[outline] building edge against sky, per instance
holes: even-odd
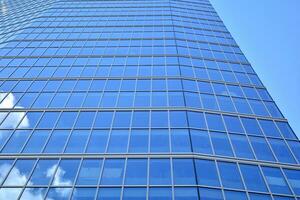
[[[249,199],[296,200],[300,198],[300,150],[299,141],[263,85],[208,0],[99,0],[87,1],[67,0],[38,1],[8,0],[1,2],[0,19],[0,98],[0,199],[29,199],[33,200],[50,199],[130,199],[221,200]]]

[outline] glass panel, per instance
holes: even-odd
[[[283,194],[291,194],[291,192],[283,175],[280,169],[268,167],[262,167],[263,173],[267,182],[272,193]]]
[[[144,152],[148,152],[148,148],[149,132],[148,130],[132,130],[130,135],[129,148],[129,152],[140,153]]]
[[[76,176],[78,170],[77,170],[79,166],[80,160],[76,159],[65,159],[60,161],[59,165],[54,167],[49,171],[46,173],[50,176],[54,176],[52,180],[52,185],[57,186],[71,186],[73,183]]]
[[[171,177],[170,164],[170,160],[168,159],[151,159],[150,162],[150,176],[149,174],[150,180],[150,185],[166,185],[171,184]]]
[[[146,185],[147,183],[147,166],[148,160],[146,159],[128,159],[127,161],[125,177],[125,184],[128,185]]]
[[[98,192],[98,195],[97,200],[120,200],[121,190],[121,188],[100,188]]]
[[[174,184],[179,185],[192,185],[196,184],[195,177],[195,171],[194,164],[192,159],[173,159],[173,168]]]
[[[198,194],[197,188],[181,188],[177,187],[177,189],[176,187],[174,192],[175,198],[175,200],[197,200],[199,199]]]
[[[243,185],[242,181],[237,165],[234,163],[222,162],[218,162],[218,166],[222,183],[223,187],[230,188],[243,189]]]
[[[172,200],[172,192],[171,188],[150,188],[149,191],[149,200],[163,200],[161,199],[168,200]]]
[[[180,129],[173,129],[175,130],[171,130],[171,138],[172,152],[191,152],[191,149],[190,138],[188,130],[183,129],[179,130]]]
[[[80,170],[78,176],[76,184],[79,185],[97,185],[100,174],[100,172],[102,164],[102,160],[90,159],[84,159],[82,162]]]
[[[212,142],[214,148],[215,154],[220,155],[229,156],[233,156],[233,153],[231,149],[231,144],[230,146],[229,140],[227,136],[227,134],[218,132],[211,132],[210,134]]]
[[[224,199],[222,193],[222,191],[217,189],[200,188],[199,189],[200,199],[203,200],[222,200]]]
[[[124,188],[123,194],[123,198],[121,199],[126,200],[146,200],[147,196],[146,194],[147,192],[146,188]]]
[[[58,161],[59,160],[39,160],[37,166],[36,164],[35,170],[34,170],[30,180],[29,179],[28,185],[48,185],[49,183],[52,179],[53,174],[52,171],[57,167]]]
[[[286,176],[289,183],[289,184],[293,190],[295,194],[299,196],[300,194],[300,171],[298,170],[285,169],[283,170]]]
[[[106,160],[105,161],[104,168],[102,173],[101,182],[102,185],[121,185],[122,183],[124,171],[124,160],[122,159],[108,159]]]
[[[220,186],[218,175],[215,162],[214,161],[204,160],[198,160],[199,159],[195,160],[195,162],[196,167],[197,177],[198,184],[202,185],[213,186]]]
[[[264,181],[258,166],[240,164],[241,173],[242,173],[245,183],[247,189],[252,191],[256,191],[267,192],[267,189]]]

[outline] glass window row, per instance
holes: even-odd
[[[299,142],[290,140],[286,142],[283,140],[269,137],[267,138],[255,136],[247,136],[240,134],[227,134],[222,132],[198,130],[194,129],[136,129],[110,129],[84,130],[80,129],[70,130],[61,130],[57,129],[53,130],[18,130],[14,131],[6,130],[1,131],[0,149],[2,154],[20,153],[31,154],[39,153],[48,154],[75,153],[79,154],[86,153],[154,153],[196,153],[256,160],[296,164],[295,158],[300,159],[299,151],[300,147]]]
[[[291,169],[252,165],[239,163],[194,159],[161,159],[157,158],[145,159],[108,159],[103,160],[99,159],[44,159],[35,160],[31,159],[5,160],[1,160],[0,166],[3,169],[1,179],[2,187],[13,186],[46,186],[50,185],[55,186],[64,186],[69,187],[75,185],[89,186],[96,185],[105,185],[109,186],[120,185],[134,186],[143,185],[159,186],[180,185],[197,185],[211,187],[222,187],[228,189],[245,190],[259,192],[268,192],[269,189],[272,194],[300,195],[300,190],[298,178],[300,178],[300,171]]]

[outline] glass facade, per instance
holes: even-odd
[[[296,136],[208,0],[8,0],[2,0],[0,7],[0,199],[43,200],[69,199],[88,200],[92,199],[103,200],[198,200],[300,200],[300,144]]]

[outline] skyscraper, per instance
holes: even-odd
[[[245,57],[211,5],[208,0],[12,0],[1,0],[0,5],[0,92],[0,199],[47,200],[67,199],[128,200],[222,200],[300,200],[300,148],[299,141]]]

